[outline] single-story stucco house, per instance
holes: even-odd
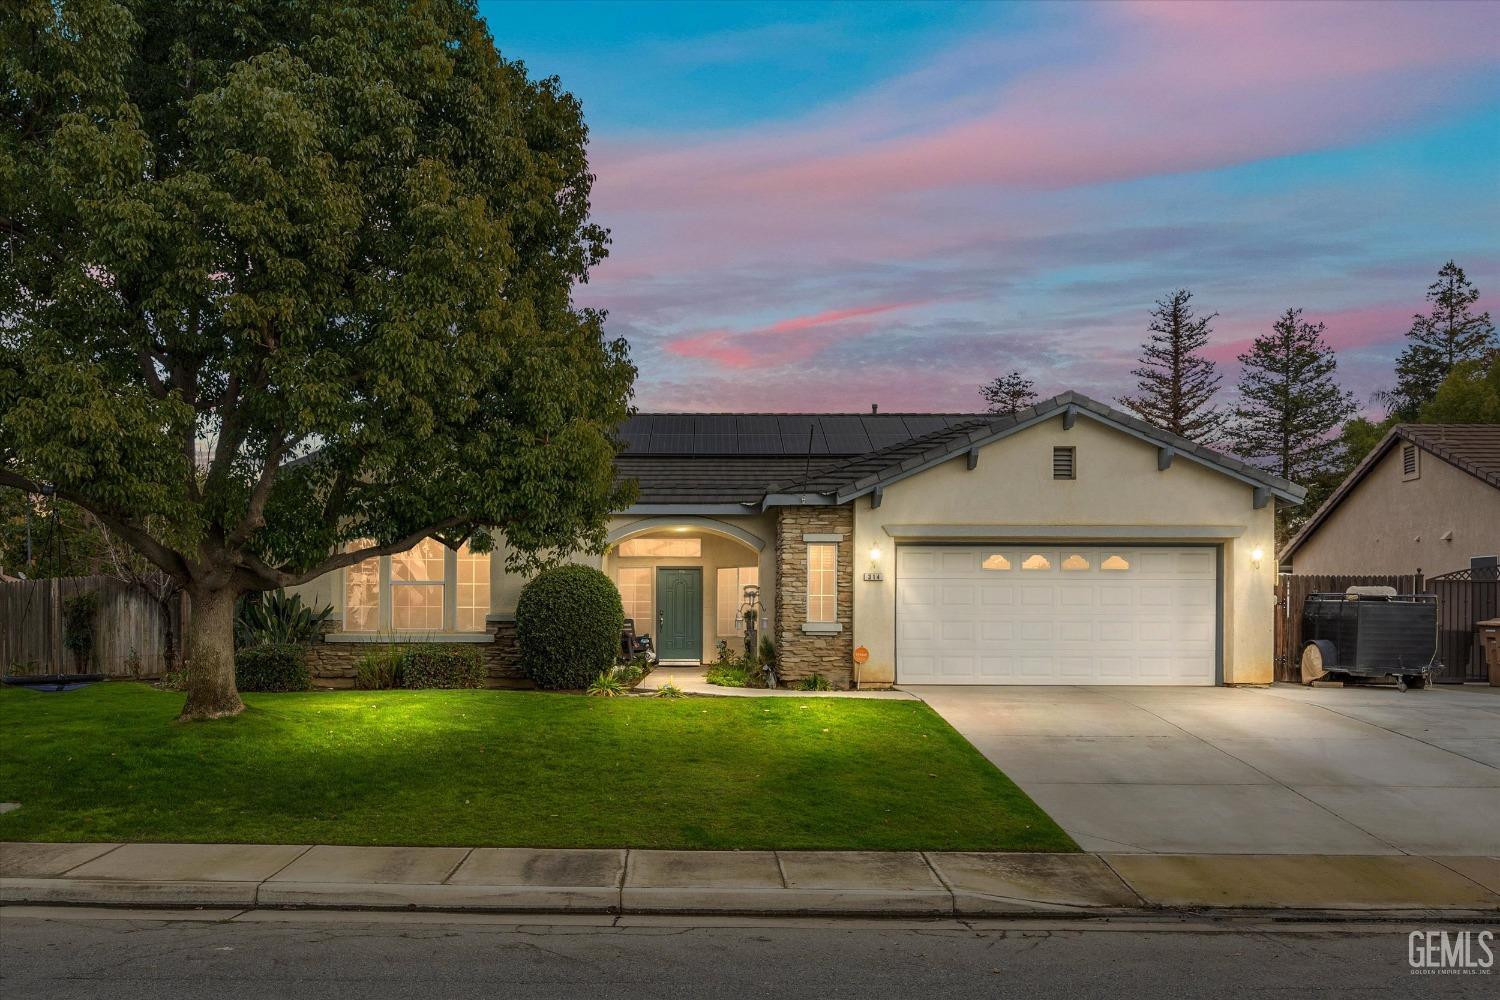
[[[1278,561],[1287,572],[1322,575],[1423,574],[1427,578],[1470,567],[1472,559],[1500,555],[1500,426],[1477,424],[1396,425],[1282,548]]]
[[[1304,489],[1071,391],[1013,414],[638,414],[623,426],[619,473],[640,483],[637,503],[611,520],[607,552],[580,558],[613,578],[638,631],[652,634],[664,663],[711,660],[721,639],[738,648],[747,585],[759,588],[761,625],[775,640],[784,677],[821,673],[835,684],[1264,684],[1272,679],[1274,504],[1301,502]],[[358,654],[372,642],[475,642],[484,646],[492,678],[516,677],[513,615],[524,580],[503,571],[503,557],[452,551],[431,540],[406,554],[369,561],[298,588],[310,602],[333,605],[332,630],[314,650],[314,669],[324,678],[348,678]]]

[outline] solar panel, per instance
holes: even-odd
[[[828,447],[817,417],[805,415],[778,415],[777,419],[783,444],[783,453],[789,455],[828,454]]]
[[[700,454],[731,455],[738,453],[737,442],[738,435],[734,416],[726,414],[706,414],[697,416],[695,424],[695,450]]]
[[[830,453],[845,455],[858,455],[870,451],[872,446],[868,435],[865,431],[860,416],[829,415],[821,418],[820,422]]]
[[[948,420],[942,416],[905,415],[904,420],[909,438],[919,437],[946,429],[949,424]]]
[[[737,431],[737,455],[784,455],[782,440],[777,420],[774,416],[758,415],[739,415],[735,420]]]
[[[690,415],[658,414],[654,420],[649,448],[650,454],[692,454],[694,441],[694,417]]]
[[[859,418],[871,443],[872,449],[884,449],[908,440],[910,436],[901,417],[896,415],[867,415]]]

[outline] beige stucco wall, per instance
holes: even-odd
[[[1468,567],[1471,556],[1500,555],[1500,491],[1419,448],[1419,476],[1403,482],[1399,440],[1304,543],[1291,555],[1292,571],[1298,574],[1410,574],[1419,570],[1428,577]]]
[[[704,629],[703,648],[705,658],[712,659],[718,640],[731,637],[717,635],[716,570],[723,567],[758,565],[764,601],[770,606],[775,580],[775,518],[768,514],[703,519],[683,518],[678,520],[691,527],[685,532],[667,531],[631,532],[631,527],[658,520],[654,515],[612,517],[608,525],[612,537],[622,538],[640,535],[689,536],[702,538],[702,557],[698,560],[618,558],[613,544],[607,554],[577,553],[569,561],[602,569],[613,578],[616,566],[698,565],[703,568]],[[502,621],[513,618],[522,588],[529,577],[505,571],[505,563],[509,550],[502,538],[491,555],[490,617]],[[314,607],[333,606],[335,623],[343,620],[345,570],[336,570],[289,591],[303,595],[304,602]],[[759,551],[710,527],[714,524],[733,526],[764,543]],[[768,607],[764,614],[766,628],[773,624],[774,611]],[[654,623],[643,629],[655,635]]]
[[[1273,505],[1254,510],[1252,486],[1178,456],[1168,470],[1158,472],[1156,447],[1080,415],[1071,431],[1064,429],[1061,415],[981,448],[977,469],[971,470],[962,456],[886,487],[880,508],[872,508],[869,496],[855,501],[854,640],[869,650],[869,659],[861,671],[861,683],[888,682],[895,674],[895,607],[894,540],[885,530],[886,525],[916,524],[976,525],[994,529],[987,540],[1005,540],[1008,526],[1152,526],[1167,529],[1150,540],[1221,543],[1224,556],[1224,678],[1227,683],[1269,683],[1273,676],[1273,612],[1274,606]],[[1069,481],[1052,480],[1051,459],[1054,445],[1076,448],[1077,478]],[[880,582],[864,581],[872,543],[881,547]],[[1226,528],[1211,539],[1172,534],[1181,526]],[[1258,568],[1252,565],[1251,553],[1258,548],[1264,553]]]

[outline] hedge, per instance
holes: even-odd
[[[299,644],[267,644],[239,650],[235,656],[235,676],[238,689],[245,692],[279,692],[308,690],[311,686],[311,674],[306,659],[305,648]]]
[[[614,665],[619,653],[624,617],[620,596],[613,582],[600,570],[580,565],[568,565],[544,571],[524,586],[516,609],[516,625],[522,668],[538,688],[582,690]]]
[[[486,673],[482,655],[476,647],[463,645],[415,645],[402,648],[389,647],[375,650],[360,657],[356,664],[355,687],[362,689],[388,689],[392,688],[429,689],[477,688],[482,686]]]

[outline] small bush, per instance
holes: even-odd
[[[832,684],[820,673],[814,673],[798,681],[796,685],[798,690],[807,691],[829,691],[834,689]]]
[[[619,592],[605,574],[591,567],[568,565],[544,571],[526,585],[517,604],[516,625],[522,667],[537,687],[545,689],[583,689],[613,666],[619,651],[624,618]]]
[[[769,634],[762,634],[759,641],[758,658],[761,665],[776,667],[776,650],[774,641]]]
[[[655,696],[659,698],[665,698],[669,699],[682,698],[685,693],[670,678],[658,688]]]
[[[401,687],[403,683],[403,651],[386,648],[363,654],[357,661],[355,683],[356,688],[368,690],[381,690]]]
[[[333,610],[330,605],[316,611],[304,605],[301,596],[279,589],[275,591],[243,596],[238,600],[236,608],[235,642],[238,649],[267,644],[311,643],[320,634],[324,622],[331,616]]]
[[[435,688],[441,689],[478,688],[483,684],[485,670],[481,653],[474,646],[455,645],[451,646],[411,646],[400,655],[399,669],[401,686],[410,689]]]
[[[618,666],[614,670],[613,676],[626,688],[632,688],[649,673],[649,668],[645,663],[634,661]]]
[[[706,674],[706,682],[718,686],[746,688],[766,688],[766,681],[758,665],[747,658],[716,664],[709,668]]]
[[[626,690],[617,673],[607,672],[599,675],[589,686],[586,691],[587,695],[595,697],[616,697],[624,695]]]
[[[268,644],[240,650],[235,656],[235,676],[238,689],[245,692],[279,692],[308,690],[311,686],[311,676],[303,647],[297,644]]]

